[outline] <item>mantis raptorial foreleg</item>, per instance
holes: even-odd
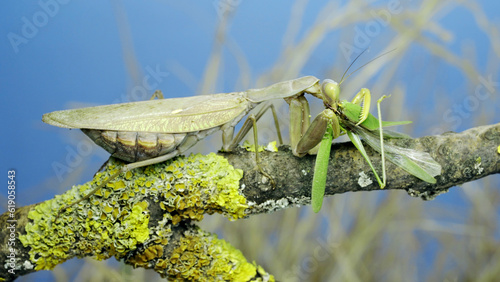
[[[290,134],[290,145],[292,148],[294,155],[298,155],[296,147],[300,140],[307,130],[310,124],[310,117],[309,105],[306,98],[302,96],[286,101],[289,103],[290,121],[289,136]]]
[[[328,124],[332,123],[332,119],[336,118],[334,113],[330,110],[326,109],[317,116],[312,122],[307,130],[300,139],[298,143],[294,146],[293,150],[294,154],[300,157],[305,155],[312,149],[318,145],[322,139],[328,126]]]

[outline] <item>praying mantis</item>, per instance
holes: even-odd
[[[273,99],[284,99],[290,104],[290,135],[292,151],[295,156],[301,157],[314,151],[316,146],[321,143],[320,149],[317,159],[319,163],[330,155],[322,147],[331,146],[331,138],[340,136],[341,131],[347,134],[359,149],[362,145],[359,136],[363,137],[368,143],[368,130],[377,130],[376,119],[369,113],[370,95],[368,89],[362,89],[351,103],[338,101],[340,89],[330,80],[325,80],[321,86],[319,80],[311,75],[296,79],[277,83],[267,87],[238,92],[180,98],[164,99],[101,106],[52,112],[44,115],[41,120],[49,124],[65,128],[79,128],[96,143],[116,157],[132,163],[123,166],[115,173],[84,197],[61,209],[60,213],[72,206],[87,199],[123,172],[136,168],[165,161],[181,154],[205,137],[218,130],[222,130],[223,150],[230,151],[236,147],[253,126],[255,147],[257,147],[257,134],[256,121],[270,108],[272,109],[279,138],[282,143],[276,114],[272,105],[266,103],[257,114],[249,116],[236,136],[234,136],[234,128],[239,121],[258,105]],[[308,102],[304,95],[307,93],[321,99],[327,108],[310,123],[309,118],[310,114]],[[422,177],[418,168],[412,167],[406,171],[426,181],[431,178]],[[274,184],[272,177],[259,166],[259,157],[256,149],[256,163],[259,170]],[[379,121],[378,126],[382,135],[381,127],[406,123],[398,122],[385,122]],[[360,149],[381,184],[380,180],[364,151]],[[330,141],[322,141],[326,131],[326,137],[331,136]],[[315,176],[327,178],[317,170]],[[161,92],[155,92],[155,96],[162,98]],[[385,148],[382,143],[380,147],[383,154]],[[313,191],[318,190],[317,185],[313,185]],[[430,171],[431,177],[437,175]],[[404,163],[399,165],[409,167]],[[363,107],[359,106],[363,100]]]
[[[234,128],[239,121],[258,105],[273,99],[290,98],[301,96],[305,93],[320,93],[318,78],[307,76],[296,79],[277,83],[261,89],[251,89],[241,92],[226,93],[179,98],[153,100],[154,97],[162,98],[161,92],[156,91],[151,100],[146,101],[107,105],[77,109],[57,111],[43,115],[42,121],[55,126],[66,128],[79,128],[97,144],[109,152],[112,156],[126,161],[130,163],[121,167],[118,172],[112,175],[105,181],[84,197],[62,208],[61,212],[74,205],[89,198],[93,194],[122,173],[132,169],[165,161],[181,154],[202,139],[218,130],[222,131],[223,151],[230,151],[236,147],[253,125],[255,146],[257,147],[257,135],[256,122],[264,113],[267,109],[272,108],[279,139],[282,144],[276,113],[272,104],[265,104],[257,114],[249,116],[236,136],[234,136]],[[261,173],[269,179],[274,188],[273,178],[259,166],[258,152],[256,152],[256,164]]]

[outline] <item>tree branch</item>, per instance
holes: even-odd
[[[500,172],[500,155],[498,151],[500,144],[500,123],[498,124],[475,127],[460,133],[447,132],[441,135],[423,137],[412,139],[391,139],[383,142],[406,148],[427,152],[442,166],[442,174],[436,177],[438,183],[432,184],[422,181],[406,172],[392,163],[386,161],[387,177],[387,187],[383,190],[398,189],[406,190],[411,196],[420,197],[425,200],[432,200],[438,195],[446,192],[449,188],[493,174]],[[234,167],[242,169],[245,173],[241,182],[245,188],[243,192],[246,198],[255,205],[250,214],[268,212],[286,207],[291,204],[305,205],[310,203],[310,194],[315,156],[307,156],[303,158],[299,158],[292,156],[289,146],[281,146],[278,153],[265,152],[262,157],[263,168],[274,177],[278,188],[273,190],[269,184],[263,184],[261,175],[254,169],[255,163],[251,153],[239,150],[233,154],[223,154]],[[358,182],[360,178],[359,172],[363,172],[372,179],[376,180],[370,168],[351,142],[333,144],[329,166],[325,195],[331,195],[348,192],[381,190],[376,181],[362,188]],[[365,145],[368,155],[378,171],[380,171],[380,155],[369,147]]]
[[[115,171],[120,163],[112,158],[103,172],[98,173],[89,183],[73,186],[71,190],[48,201],[4,213],[0,218],[2,226],[15,225],[15,231],[3,228],[0,232],[0,258],[11,272],[3,271],[0,277],[9,280],[37,270],[48,269],[73,257],[93,256],[100,260],[114,256],[136,267],[152,268],[165,278],[208,279],[218,277],[229,280],[274,280],[260,266],[248,262],[238,250],[214,235],[201,230],[191,222],[201,220],[205,214],[220,213],[234,220],[258,213],[270,212],[295,205],[309,205],[314,156],[299,158],[293,156],[288,146],[282,146],[277,153],[264,152],[261,156],[261,165],[276,180],[277,188],[273,189],[268,181],[255,168],[255,154],[240,148],[234,152],[184,157],[125,173],[94,195],[56,218],[60,208],[85,195]],[[429,184],[414,177],[391,163],[387,163],[388,176],[386,189],[404,189],[411,195],[428,200],[454,186],[500,172],[500,124],[473,128],[461,133],[450,133],[413,139],[400,139],[386,141],[402,147],[429,152],[444,169],[435,184]],[[372,171],[351,143],[333,144],[327,182],[326,195],[357,191],[381,190],[376,182],[364,187],[358,185],[359,173],[363,172],[373,179]],[[367,147],[372,163],[379,169],[380,156]]]

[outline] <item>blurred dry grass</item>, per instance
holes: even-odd
[[[498,210],[500,200],[498,177],[490,177],[452,190],[457,195],[452,204],[421,201],[399,191],[345,194],[327,198],[320,214],[314,214],[309,207],[294,208],[234,222],[218,216],[207,217],[201,224],[202,228],[216,233],[242,251],[249,261],[254,260],[282,281],[490,281],[500,278],[500,260]],[[377,75],[377,82],[372,93],[394,93],[385,110],[385,120],[413,119],[421,128],[432,128],[441,121],[440,114],[453,103],[453,96],[444,93],[437,98],[424,84],[416,103],[434,104],[434,108],[427,111],[425,117],[417,108],[405,106],[406,83],[401,78],[401,72],[409,70],[400,64],[409,61],[409,50],[417,46],[425,51],[428,60],[451,65],[462,73],[471,94],[478,82],[478,75],[492,74],[498,78],[500,50],[499,30],[474,1],[445,1],[428,0],[416,3],[393,17],[390,24],[394,33],[387,36],[387,48],[381,54],[397,47],[386,59],[376,60],[351,77],[343,86],[343,92],[352,95]],[[340,31],[371,19],[370,11],[385,9],[363,1],[349,1],[342,6],[331,0],[317,17],[315,25],[298,40],[300,21],[291,21],[283,39],[283,51],[273,68],[256,79],[256,85],[251,84],[249,64],[234,43],[225,41],[226,26],[231,13],[222,19],[216,32],[212,55],[199,88],[201,93],[213,93],[223,64],[222,57],[223,45],[236,57],[241,73],[238,89],[261,86],[299,76],[304,66],[312,57],[315,49],[331,31]],[[491,43],[488,68],[480,71],[476,69],[474,42],[464,46],[462,56],[449,51],[447,43],[454,37],[453,31],[445,29],[438,21],[459,7],[468,10]],[[121,265],[119,269],[102,268],[103,263],[87,260],[79,276],[82,281],[161,281],[157,274]],[[475,111],[471,125],[495,123],[495,106],[490,111]],[[342,63],[326,70],[322,78],[339,78],[347,65]],[[422,72],[417,68],[406,76],[423,76],[431,82],[436,80],[436,73],[431,70]],[[292,18],[300,19],[307,1],[299,0],[294,5]],[[288,124],[288,111],[283,104],[280,109],[284,129]],[[214,148],[220,147],[220,139],[214,140]],[[337,62],[346,61],[338,54]],[[341,38],[349,38],[353,35],[342,34]],[[56,270],[55,275],[63,274],[63,270]],[[492,97],[492,105],[498,101]]]

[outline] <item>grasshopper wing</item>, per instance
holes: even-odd
[[[195,96],[191,97],[153,100],[100,106],[59,111],[54,112],[43,115],[42,120],[49,124],[66,128],[81,128],[103,130],[149,132],[174,133],[192,132],[216,127],[226,123],[238,117],[243,117],[249,110],[252,104],[239,92]]]
[[[387,144],[384,144],[385,155],[390,161],[399,166],[404,170],[420,179],[429,183],[436,183],[434,176],[441,174],[442,166],[432,158],[429,153],[401,147]],[[379,137],[372,132],[355,125],[351,124],[350,129],[360,136],[375,150],[380,153],[381,150]]]

